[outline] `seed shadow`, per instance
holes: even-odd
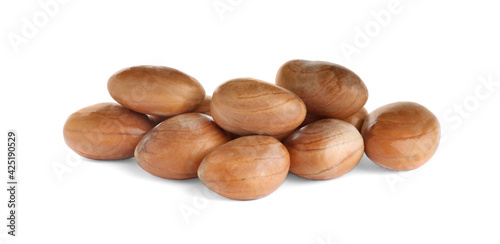
[[[124,173],[130,174],[133,178],[137,179],[141,179],[149,181],[162,183],[175,184],[189,188],[189,187],[193,187],[201,183],[198,178],[182,180],[165,179],[160,177],[155,176],[147,172],[140,167],[134,157],[128,159],[108,161],[106,163],[112,164],[122,169]],[[94,161],[100,163],[100,162],[95,160],[91,160],[90,162]]]
[[[380,174],[390,172],[390,170],[384,168],[377,165],[373,162],[364,154],[363,156],[356,167],[352,170],[352,172],[371,173]]]
[[[300,177],[290,172],[289,172],[285,180],[285,183],[298,184],[305,184],[317,182],[322,182],[320,181],[312,180]]]
[[[313,185],[316,185],[327,184],[332,181],[334,181],[337,179],[320,180],[316,180],[303,178],[294,174],[290,172],[289,173],[283,184],[284,185],[286,185],[286,187],[305,187]]]
[[[107,161],[106,164],[113,164],[113,166],[117,166],[127,174],[131,175],[133,178],[140,179],[163,184],[173,184],[177,187],[181,187],[187,191],[202,192],[204,196],[208,197],[210,200],[224,202],[234,202],[234,200],[224,197],[210,190],[204,186],[198,178],[179,180],[165,179],[152,175],[144,170],[139,166],[134,158],[119,160]],[[356,174],[356,172],[364,174],[383,174],[391,171],[381,167],[372,162],[365,154],[363,156],[357,166],[350,172],[347,174]],[[292,187],[319,184],[323,184],[327,181],[319,180],[311,180],[300,177],[292,173],[289,172],[283,184]],[[87,160],[91,163],[101,164],[104,162],[97,160]],[[249,200],[244,202],[252,201],[254,200]]]

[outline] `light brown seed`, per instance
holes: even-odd
[[[439,143],[440,133],[440,127],[439,122],[435,115],[422,105],[412,102],[397,102],[380,107],[369,114],[365,120],[361,132],[364,139],[366,150],[366,154],[373,162],[382,167],[398,171],[415,169],[423,165],[433,156],[437,149]]]
[[[202,183],[210,189],[218,194],[228,198],[239,200],[250,200],[264,197],[270,194],[274,191],[284,182],[289,170],[290,160],[289,155],[286,149],[277,139],[267,136],[245,136],[233,140],[216,149],[205,158],[198,169],[198,175]]]
[[[343,119],[345,121],[355,126],[358,131],[361,131],[362,126],[364,121],[368,114],[367,110],[363,107],[361,110],[356,113],[352,115],[347,118]]]
[[[290,172],[307,179],[320,180],[332,179],[340,176],[348,172],[356,166],[360,160],[364,152],[363,140],[360,134],[354,126],[344,121],[333,119],[323,119],[318,121],[311,123],[303,127],[288,137],[284,142],[290,154],[291,161]]]
[[[210,105],[212,100],[212,96],[205,96],[204,100],[203,101],[199,107],[198,107],[194,110],[191,112],[198,113],[203,113],[209,115],[211,115],[210,110]]]
[[[80,155],[91,159],[108,160],[112,160],[129,158],[133,156],[135,147],[146,133],[154,127],[154,123],[145,115],[130,110],[116,103],[101,103],[83,108],[72,114],[68,118],[64,126],[63,132],[65,141],[70,148]]]
[[[232,133],[239,135],[250,135],[254,134],[278,136],[293,130],[301,124],[305,117],[306,113],[305,105],[299,97],[287,90],[270,83],[250,78],[231,79],[221,85],[214,91],[211,104],[210,111],[216,123],[224,129]]]
[[[188,179],[197,177],[197,173],[198,167],[204,157],[214,149],[230,140],[229,134],[218,127],[210,116],[199,113],[187,113],[172,117],[162,122],[148,133],[144,137],[137,146],[135,153],[135,157],[141,168],[153,175],[164,178],[171,179]]]
[[[178,70],[172,68],[161,66],[149,66],[143,65],[122,69],[111,76],[108,81],[108,90],[110,94],[117,102],[130,109],[145,114],[161,116],[172,116],[194,110],[203,102],[205,95],[205,91],[201,84],[194,78]]]
[[[342,66],[328,62],[301,60],[291,60],[282,65],[277,73],[276,80],[276,84],[289,90],[299,96],[304,102],[307,108],[308,113],[322,117],[344,119],[359,111],[365,104],[368,98],[368,91],[364,83],[354,72]]]

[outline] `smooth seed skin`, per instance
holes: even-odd
[[[202,113],[208,115],[210,115],[210,110],[211,96],[206,96],[203,101],[201,105],[199,107],[189,113]],[[153,121],[155,124],[156,125],[160,123],[169,118],[174,117],[172,116],[165,116],[149,115],[149,116]]]
[[[325,119],[314,115],[308,114],[307,113],[304,120],[301,124],[301,125],[292,131],[275,136],[272,136],[283,142],[286,138],[288,138],[291,134],[295,132],[304,126],[319,120],[323,119]]]
[[[203,101],[199,107],[192,111],[194,113],[203,113],[209,115],[211,115],[210,110],[210,105],[212,100],[212,96],[206,96]]]
[[[245,136],[233,140],[216,149],[205,158],[198,169],[198,175],[202,183],[210,189],[220,195],[231,199],[240,200],[250,200],[264,197],[275,191],[284,181],[288,173],[290,164],[290,157],[285,147],[275,137],[256,135],[258,136]]]
[[[251,135],[256,134],[280,137],[284,134],[292,131],[300,125],[304,119],[306,114],[306,107],[302,100],[296,95],[285,89],[269,83],[255,79],[249,78],[240,78],[228,81],[217,87],[213,94],[210,109],[211,114],[218,125],[225,130],[238,135]]]
[[[342,66],[332,63],[319,61],[297,60],[291,60],[282,65],[278,71],[276,77],[276,84],[289,90],[299,96],[304,102],[307,108],[307,112],[322,117],[344,119],[352,115],[362,109],[368,98],[368,92],[367,88],[361,79],[352,71]]]
[[[416,169],[424,164],[433,156],[437,149],[440,137],[440,127],[439,122],[435,115],[422,105],[412,102],[397,102],[380,107],[369,114],[365,120],[361,132],[364,139],[366,150],[366,154],[373,162],[382,167],[393,170],[400,171]]]
[[[109,93],[115,101],[132,110],[150,115],[165,116],[172,116],[183,113],[189,112],[200,106],[204,99],[205,95],[205,91],[201,84],[194,78],[178,70],[169,67],[144,65],[126,68],[117,72],[110,77],[107,84]]]
[[[288,137],[284,142],[290,154],[291,161],[290,172],[304,178],[315,180],[326,180],[335,178],[345,174],[354,168],[358,163],[363,155],[364,151],[363,139],[355,127],[347,122],[335,119],[323,119],[307,125],[303,127]]]
[[[298,127],[302,127],[309,124],[325,118],[320,117],[315,115],[310,114],[306,114],[306,116],[304,120],[300,126]]]
[[[171,117],[168,116],[162,116],[152,115],[148,115],[155,125],[155,126],[167,119]]]
[[[345,121],[355,126],[358,131],[361,131],[362,126],[368,114],[367,110],[363,107],[361,110],[345,119],[342,119]]]
[[[63,131],[64,138],[67,145],[78,154],[87,158],[101,160],[118,160],[133,157],[135,147],[146,133],[154,127],[154,123],[145,115],[130,110],[116,103],[101,103],[83,108],[72,114],[68,118],[64,126]]]
[[[230,140],[229,134],[218,127],[210,116],[199,113],[187,113],[172,117],[162,122],[149,132],[144,137],[137,146],[135,153],[135,157],[140,167],[151,174],[162,178],[171,179],[185,179],[196,178],[199,165],[205,156],[216,148]]]

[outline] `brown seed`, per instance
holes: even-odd
[[[352,124],[336,119],[324,119],[312,123],[303,127],[287,138],[284,143],[290,154],[291,161],[290,172],[307,179],[320,180],[332,179],[340,176],[348,172],[356,166],[363,155],[364,151],[363,140],[360,134]]]
[[[361,131],[362,126],[364,121],[368,114],[367,110],[363,107],[361,110],[345,119],[342,119],[345,121],[355,126],[358,131]]]
[[[281,141],[283,141],[289,136],[293,133],[298,130],[304,126],[319,120],[324,119],[315,115],[308,114],[307,113],[303,122],[302,122],[300,126],[289,132],[288,132],[274,136],[272,136]]]
[[[209,115],[211,115],[210,110],[210,106],[212,99],[212,97],[210,96],[206,96],[203,101],[201,105],[199,107],[192,111],[192,112],[197,113],[203,113]]]
[[[342,66],[328,62],[299,60],[291,60],[282,65],[277,73],[276,80],[276,84],[289,90],[299,96],[304,102],[307,107],[308,113],[323,117],[344,119],[359,111],[365,104],[368,98],[368,91],[364,83],[354,72]]]
[[[162,122],[148,133],[144,137],[137,146],[135,153],[135,157],[140,167],[151,174],[162,178],[173,179],[185,179],[196,178],[198,167],[204,157],[214,149],[230,140],[230,135],[216,125],[211,117],[207,115],[199,113],[187,113],[172,117]]]
[[[256,134],[276,136],[292,131],[301,124],[305,117],[306,113],[305,105],[299,97],[287,90],[269,83],[254,79],[248,78],[241,78],[228,81],[219,86],[214,92],[210,109],[212,115],[216,123],[224,129],[232,133],[240,135],[249,135]]]
[[[135,66],[128,68],[122,69],[111,76],[108,81],[108,90],[110,94],[117,102],[130,109],[138,112],[152,115],[165,116],[172,116],[194,110],[202,103],[205,96],[205,91],[201,84],[194,78],[178,70],[172,68],[160,66]]]
[[[415,169],[426,163],[433,155],[437,149],[440,136],[440,127],[439,122],[434,114],[422,105],[412,102],[397,102],[380,107],[369,114],[365,120],[361,132],[365,141],[366,154],[370,159],[378,165],[385,168],[398,171]]]
[[[209,115],[210,115],[210,110],[211,96],[206,96],[203,101],[201,105],[197,108],[194,110],[190,112],[192,113],[203,113]],[[155,124],[156,125],[160,123],[169,118],[174,117],[172,116],[162,116],[152,115],[148,115],[153,121]]]
[[[314,115],[310,114],[306,114],[306,116],[304,120],[300,126],[298,127],[302,127],[311,123],[315,122],[319,120],[324,119],[324,118]]]
[[[148,115],[154,123],[156,125],[157,125],[167,119],[171,117],[169,116],[160,116],[152,115]]]
[[[154,127],[154,123],[145,115],[130,110],[116,103],[99,103],[79,110],[69,116],[64,126],[63,132],[65,141],[70,148],[80,155],[91,159],[108,160],[113,160],[129,158],[133,156],[135,147],[146,133]]]
[[[210,189],[218,194],[231,199],[242,200],[250,200],[264,197],[276,190],[284,181],[289,171],[290,160],[289,155],[286,149],[277,139],[267,136],[245,136],[236,139],[216,149],[205,158],[198,169],[198,175],[202,183]]]

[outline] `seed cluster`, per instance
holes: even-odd
[[[67,145],[81,156],[98,160],[116,160],[134,157],[141,168],[157,177],[180,180],[198,177],[202,183],[217,194],[231,199],[246,200],[256,199],[269,195],[283,183],[289,172],[301,177],[313,180],[328,180],[344,175],[355,167],[365,153],[376,165],[393,170],[410,170],[418,168],[429,160],[437,149],[441,129],[437,118],[425,107],[413,102],[397,102],[383,106],[369,113],[364,107],[368,99],[368,89],[360,77],[350,70],[340,65],[321,61],[291,60],[282,65],[277,72],[275,84],[251,78],[238,78],[227,81],[219,85],[211,96],[207,96],[203,87],[196,79],[178,70],[162,66],[136,66],[123,69],[112,75],[108,81],[108,92],[117,103],[101,103],[83,108],[70,115],[64,126],[63,134]]]

